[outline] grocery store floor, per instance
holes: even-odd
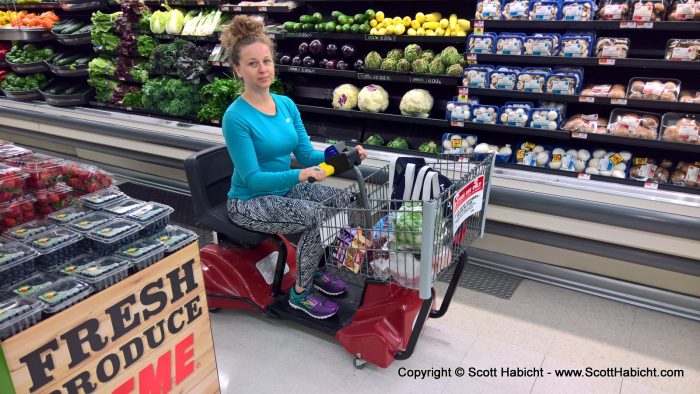
[[[332,339],[288,322],[268,319],[252,313],[224,310],[211,316],[222,392],[228,393],[430,393],[698,393],[700,386],[700,322],[690,320],[525,279],[509,301],[459,287],[447,315],[441,319],[429,320],[412,357],[405,361],[396,361],[386,370],[368,364],[362,371],[352,367],[352,356]],[[685,370],[683,378],[572,378],[554,377],[554,369],[583,369],[587,367],[597,368],[632,367]],[[509,367],[544,368],[544,377],[459,378],[454,376],[455,367],[483,369]],[[453,377],[419,380],[399,376],[399,368],[428,369],[452,368]],[[438,282],[438,289],[444,291],[445,285]]]

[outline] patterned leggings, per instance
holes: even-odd
[[[323,249],[319,227],[321,220],[320,216],[325,202],[327,206],[346,207],[350,205],[350,194],[339,189],[329,187],[314,183],[301,183],[294,186],[284,197],[271,195],[258,197],[249,200],[229,199],[227,205],[230,218],[236,224],[249,230],[273,234],[284,234],[303,233],[297,246],[297,285],[306,289],[312,285],[313,277],[318,268],[323,253]]]

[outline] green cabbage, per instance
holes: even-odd
[[[420,249],[422,242],[421,238],[422,230],[422,202],[405,202],[393,218],[394,222],[394,228],[397,245],[414,249]]]

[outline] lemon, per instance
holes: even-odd
[[[434,35],[439,36],[443,36],[445,35],[445,31],[442,27],[438,27],[435,31],[436,34]]]
[[[419,21],[415,20],[414,19],[411,23],[411,27],[415,29],[416,30],[421,27],[421,23]]]
[[[443,29],[447,28],[449,25],[449,20],[444,18],[439,21],[440,25]]]
[[[393,18],[394,23],[392,24],[396,25],[404,23],[403,22],[403,18],[402,18],[398,16]]]
[[[436,36],[436,32],[430,29],[427,29],[425,33],[426,36]]]
[[[377,27],[378,23],[379,22],[375,19],[374,19],[370,21],[370,26],[374,28],[375,27]]]
[[[456,34],[456,36],[461,37],[466,37],[466,32],[462,31],[458,31]]]
[[[376,27],[372,27],[370,31],[370,35],[377,35],[378,33],[378,31]]]
[[[408,35],[411,36],[416,36],[417,34],[417,33],[416,29],[412,28],[409,28],[407,32]]]
[[[386,34],[389,35],[393,35],[395,31],[395,26],[391,25],[386,28]],[[399,25],[402,26],[404,25]]]
[[[378,22],[382,22],[384,20],[385,16],[383,12],[382,11],[378,11],[377,13],[376,11],[375,17]]]
[[[418,14],[417,12],[415,19],[421,24],[423,24],[426,20],[426,19],[425,15],[421,12],[419,12]]]
[[[403,25],[406,27],[411,27],[411,25],[412,21],[410,17],[406,16],[403,19]]]
[[[403,34],[405,31],[405,26],[402,24],[398,24],[400,25],[396,25],[394,29],[394,33],[397,35],[403,35]]]
[[[418,36],[425,36],[425,29],[421,27],[419,28],[418,28],[416,32]]]
[[[384,28],[380,28],[377,33],[377,35],[386,35],[386,29]]]

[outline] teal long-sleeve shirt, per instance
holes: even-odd
[[[324,161],[324,154],[314,149],[303,124],[298,109],[292,100],[285,96],[271,94],[276,106],[276,115],[268,115],[257,110],[241,97],[237,98],[228,108],[224,115],[222,123],[223,135],[234,166],[230,190],[227,195],[229,199],[233,198],[246,200],[265,195],[284,195],[298,182],[299,170],[290,168],[291,162],[290,154],[294,153],[296,159],[305,167],[315,166]]]

